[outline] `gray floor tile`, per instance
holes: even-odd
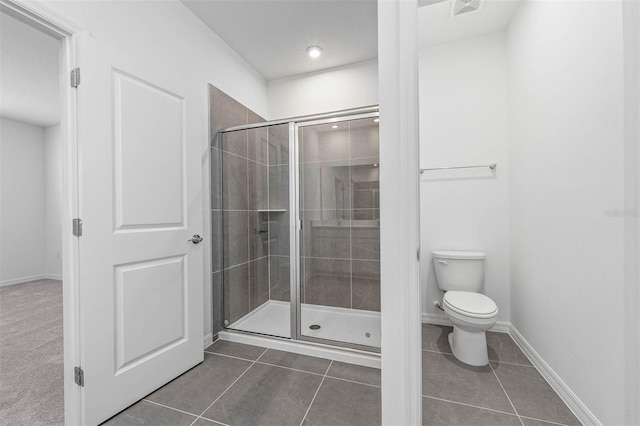
[[[380,388],[348,382],[327,377],[322,384],[303,424],[323,426],[330,425],[334,426],[343,425],[355,425],[371,426],[381,424],[381,392]]]
[[[204,362],[175,379],[146,398],[151,401],[194,414],[200,414],[219,396],[252,364],[248,361],[205,353],[205,358]]]
[[[381,385],[381,369],[362,366],[336,361],[334,361],[331,366],[326,376],[344,379],[377,386]]]
[[[581,424],[556,393],[535,368],[501,363],[492,362],[491,364],[518,413],[523,416],[570,425],[577,425]]]
[[[254,361],[266,350],[266,348],[227,341],[218,340],[204,350],[204,351],[222,354]]]
[[[510,363],[532,366],[531,362],[517,345],[508,333],[486,332],[489,360]]]
[[[479,426],[497,426],[501,425],[510,426],[520,426],[521,424],[517,416],[509,414],[477,408],[431,398],[423,397],[422,402],[422,426],[466,426],[470,425]]]
[[[190,425],[197,417],[144,401],[140,401],[102,424],[108,426],[131,426],[135,425],[166,426]]]
[[[436,351],[446,353],[452,353],[448,341],[448,334],[452,332],[452,327],[430,324],[422,324],[422,349]]]
[[[559,424],[557,423],[547,422],[545,421],[523,417],[521,417],[522,423],[523,421],[524,426],[556,426]]]
[[[423,373],[422,384],[422,392],[424,396],[430,396],[447,400],[505,412],[513,413],[512,407],[500,384],[489,366],[479,367],[467,366],[456,359],[452,355],[423,351],[422,369]]]
[[[203,416],[207,418],[232,425],[299,425],[322,379],[321,376],[263,364],[254,364]]]
[[[202,418],[198,418],[198,420],[191,425],[194,426],[208,426],[225,425],[222,423],[216,422],[208,419]]]
[[[303,355],[286,352],[273,349],[270,349],[259,358],[259,362],[262,362],[300,370],[324,375],[331,362],[332,361],[326,359]]]

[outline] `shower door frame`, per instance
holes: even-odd
[[[324,344],[375,353],[380,353],[380,347],[365,345],[342,341],[303,335],[301,326],[302,314],[302,303],[300,299],[300,289],[303,284],[300,267],[301,255],[300,250],[302,242],[302,220],[300,216],[300,152],[299,129],[306,127],[344,122],[370,118],[379,118],[379,107],[375,106],[361,109],[344,111],[325,117],[309,117],[290,122],[290,165],[289,169],[290,185],[290,191],[293,191],[294,196],[290,196],[290,211],[296,213],[290,215],[291,227],[290,236],[291,252],[291,287],[290,291],[293,308],[291,312],[291,330],[295,332],[295,340],[320,344]]]
[[[222,323],[222,329],[251,334],[291,340],[306,343],[328,345],[370,353],[380,353],[380,347],[371,346],[301,335],[301,305],[299,289],[302,283],[300,273],[300,249],[301,235],[299,179],[300,168],[298,131],[300,127],[349,121],[370,118],[379,118],[379,105],[373,105],[364,107],[321,114],[302,116],[292,118],[268,121],[253,124],[236,126],[220,129],[216,133],[213,140],[219,138],[224,133],[270,127],[280,125],[288,124],[289,134],[289,206],[290,216],[289,220],[290,242],[290,324],[289,337],[280,336],[232,328]],[[222,284],[224,293],[224,271]],[[222,301],[224,313],[224,297]]]

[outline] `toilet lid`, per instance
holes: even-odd
[[[463,315],[480,318],[487,318],[497,315],[498,307],[492,299],[484,295],[479,293],[460,291],[449,291],[445,293],[443,300],[445,304],[451,309]]]

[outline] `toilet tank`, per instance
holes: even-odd
[[[482,252],[458,251],[435,251],[432,253],[434,262],[436,276],[439,288],[445,291],[458,291],[481,292],[484,279],[484,267],[486,254]]]

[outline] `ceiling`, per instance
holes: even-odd
[[[419,46],[422,48],[503,31],[507,29],[520,4],[520,0],[483,0],[479,11],[450,18],[451,2],[447,0],[419,8],[418,18],[419,32]]]
[[[377,58],[377,0],[181,0],[188,8],[227,43],[268,81],[274,79],[323,70]],[[421,48],[506,30],[519,5],[521,0],[484,0],[479,12],[450,18],[451,0],[419,0],[419,44]],[[323,47],[324,53],[319,59],[311,59],[305,53],[305,49],[313,44]]]
[[[377,0],[181,0],[184,4],[267,80],[275,79],[332,68],[377,58]],[[322,56],[315,60],[308,57],[305,52],[306,48],[313,45],[321,46],[324,51]]]
[[[0,16],[0,91],[2,95],[0,99],[0,116],[26,122],[43,127],[59,124],[60,120],[59,93],[59,72],[58,63],[59,41],[3,13]]]

